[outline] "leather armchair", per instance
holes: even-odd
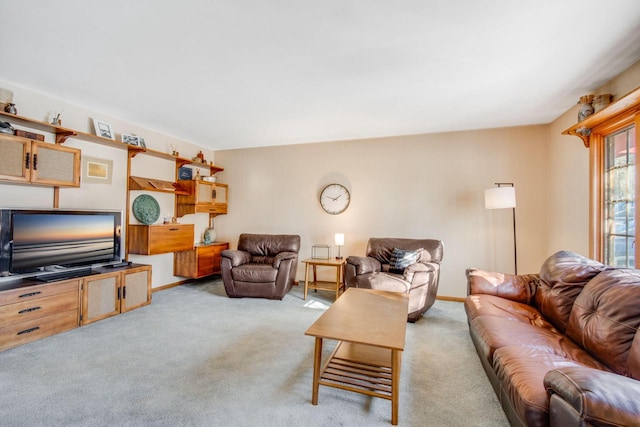
[[[440,264],[443,257],[443,244],[440,240],[428,239],[382,238],[370,238],[368,243],[365,257],[357,256],[348,256],[345,268],[345,287],[364,288],[409,293],[408,321],[415,322],[432,306],[436,298],[439,280]],[[396,249],[418,251],[418,257],[415,263],[411,264],[402,271],[395,271],[390,268],[393,251]]]
[[[294,235],[240,234],[237,250],[226,250],[222,251],[221,271],[226,293],[230,298],[243,297],[254,297],[281,300],[290,289],[295,279],[298,261],[298,254],[300,247],[300,236]]]

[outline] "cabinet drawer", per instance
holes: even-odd
[[[17,303],[45,297],[62,293],[73,292],[79,292],[79,280],[69,280],[71,281],[53,283],[24,287],[0,292],[0,306],[4,305]]]
[[[151,255],[188,250],[194,248],[194,228],[193,224],[168,224],[166,225],[129,225],[128,229],[129,235],[129,253],[145,255]]]
[[[0,306],[0,328],[8,326],[12,324],[18,323],[47,316],[52,314],[70,310],[78,310],[78,291],[64,293],[17,303],[8,305]]]
[[[0,329],[0,350],[16,346],[68,330],[72,329],[78,326],[78,315],[77,310],[70,310],[64,312],[32,320],[11,325]]]

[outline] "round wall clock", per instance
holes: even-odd
[[[340,214],[348,208],[350,201],[350,194],[346,187],[342,185],[333,183],[326,186],[320,193],[320,203],[323,209],[328,213],[334,215]]]

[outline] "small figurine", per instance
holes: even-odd
[[[12,114],[17,115],[17,110],[14,103],[9,103],[4,107],[5,112]]]
[[[51,122],[51,124],[56,126],[60,126],[62,125],[61,118],[60,120],[61,113],[57,113],[57,115],[55,115]]]

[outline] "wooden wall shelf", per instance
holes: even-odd
[[[62,144],[70,137],[76,137],[83,140],[104,145],[112,146],[123,149],[126,149],[127,145],[121,142],[83,132],[54,125],[49,123],[36,120],[29,118],[0,111],[0,117],[7,119],[10,123],[25,126],[47,132],[56,134],[56,144]]]
[[[616,117],[622,113],[627,113],[635,109],[640,111],[640,87],[606,107],[600,111],[589,116],[582,121],[574,125],[561,133],[564,135],[572,135],[580,137],[587,148],[590,146],[590,137],[593,129],[598,126],[606,122],[615,121]]]
[[[179,195],[188,195],[190,192],[182,188],[179,184],[173,182],[157,179],[133,176],[129,176],[129,190],[139,190],[160,192],[171,193]]]
[[[55,144],[62,144],[70,137],[81,139],[89,142],[96,143],[121,149],[128,150],[130,157],[134,157],[139,153],[143,153],[155,157],[175,161],[178,166],[192,165],[210,169],[211,176],[225,169],[218,166],[196,162],[189,159],[180,157],[167,153],[147,148],[126,144],[119,141],[59,126],[22,116],[0,111],[0,118],[11,123],[35,129],[49,133],[54,133],[56,136]]]

